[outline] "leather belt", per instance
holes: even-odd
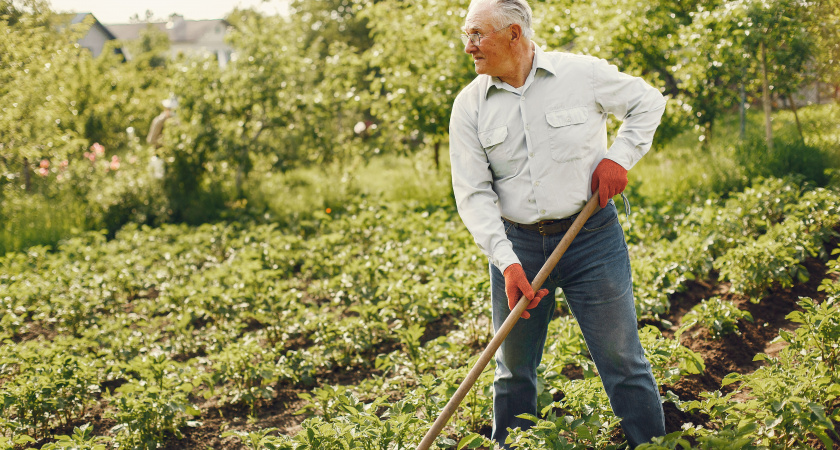
[[[569,229],[580,212],[563,219],[546,220],[531,224],[521,224],[502,217],[503,220],[519,228],[531,231],[535,231],[544,236],[563,233]],[[593,211],[592,216],[602,209],[598,204]]]
[[[506,218],[503,218],[505,221],[519,228],[531,231],[537,231],[541,235],[545,236],[554,234],[563,233],[569,229],[574,221],[576,215],[565,219],[546,220],[531,224],[521,224],[510,220]]]

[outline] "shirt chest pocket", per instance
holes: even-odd
[[[586,153],[588,144],[586,139],[585,124],[588,118],[587,106],[549,110],[545,114],[549,129],[549,143],[553,159],[558,162],[569,162],[581,159]]]
[[[505,144],[508,134],[507,126],[494,127],[478,133],[479,139],[487,157],[495,179],[507,177],[513,175],[513,163],[510,145]]]

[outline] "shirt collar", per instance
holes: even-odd
[[[552,75],[556,75],[556,71],[550,60],[546,56],[544,51],[537,44],[532,41],[532,44],[535,51],[534,59],[532,69],[532,73],[535,74],[537,69],[542,69],[551,74]],[[485,99],[487,96],[492,86],[498,89],[505,89],[505,87],[510,88],[510,85],[502,81],[497,77],[489,77],[489,81],[486,85],[485,92]]]

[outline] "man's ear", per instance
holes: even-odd
[[[523,38],[523,32],[521,26],[515,23],[510,26],[511,35],[511,45],[516,43]]]

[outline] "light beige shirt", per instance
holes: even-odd
[[[619,72],[616,67],[598,58],[558,52],[545,52],[535,45],[535,55],[531,70],[524,85],[518,89],[494,77],[479,75],[456,96],[450,121],[450,153],[454,194],[460,216],[480,248],[500,270],[519,262],[505,233],[500,215],[518,223],[533,223],[543,220],[565,218],[580,211],[589,198],[592,173],[599,162],[606,157],[630,170],[648,150],[664,110],[666,101],[659,91],[641,79]],[[611,147],[607,148],[606,120],[609,113],[623,120]]]

